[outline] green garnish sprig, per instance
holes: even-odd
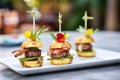
[[[70,35],[65,32],[62,34],[63,33],[59,33],[55,34],[54,32],[50,32],[50,36],[53,37],[51,38],[55,40],[56,39],[59,37],[57,34],[63,35],[63,38],[68,39],[70,38]]]
[[[39,28],[41,29],[37,32],[30,31],[26,31],[24,34],[25,38],[31,39],[32,41],[41,40],[39,36],[44,32],[48,30],[49,29],[44,27],[46,26],[42,26],[42,28]]]
[[[78,26],[80,27],[76,29],[77,31],[82,33],[86,36],[90,36],[95,33],[99,31],[99,29],[95,29],[91,28],[86,30],[84,27],[80,26]]]

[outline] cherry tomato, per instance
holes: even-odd
[[[64,42],[65,40],[65,38],[63,34],[62,33],[58,33],[56,39],[56,41],[60,42]]]

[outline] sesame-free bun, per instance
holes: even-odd
[[[88,36],[84,36],[76,38],[75,43],[76,44],[89,43],[93,43],[94,41],[94,39],[92,37]]]
[[[22,66],[30,68],[34,67],[38,67],[42,66],[43,62],[42,58],[41,60],[28,61],[20,61],[20,62]]]
[[[52,59],[50,60],[51,64],[56,65],[60,65],[71,64],[71,63],[73,59],[74,58],[63,58],[59,59]]]
[[[25,41],[22,43],[21,48],[24,48],[22,49],[26,48],[35,47],[39,47],[39,48],[43,47],[43,45],[41,41],[34,41],[29,40]]]
[[[60,48],[66,47],[67,48],[71,48],[71,44],[70,43],[66,41],[65,42],[61,42],[53,41],[55,42],[51,43],[50,47],[51,49]]]
[[[96,55],[96,51],[95,50],[88,52],[80,51],[76,51],[78,56],[83,57],[84,57],[88,58],[93,57]]]

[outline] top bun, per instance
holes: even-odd
[[[75,44],[88,43],[93,43],[94,41],[94,39],[92,37],[88,36],[82,36],[84,37],[79,37],[75,40]]]
[[[66,47],[67,48],[71,48],[71,44],[68,42],[67,41],[63,42],[59,42],[55,41],[56,42],[53,42],[50,46],[51,49],[60,48]]]
[[[41,41],[34,41],[29,40],[25,41],[22,43],[21,48],[24,48],[22,49],[26,48],[35,47],[39,47],[39,48],[43,47],[43,45]]]

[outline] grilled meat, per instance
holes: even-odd
[[[82,51],[87,51],[92,49],[92,45],[89,43],[83,43],[85,44],[81,44],[77,45],[77,46],[77,49],[81,50],[82,49]],[[80,47],[78,47],[78,46],[82,46]],[[78,48],[82,48],[80,49]]]
[[[51,49],[48,51],[48,55],[52,57],[50,58],[59,58],[64,57],[69,55],[69,49],[64,48],[66,49],[62,48],[60,49]]]
[[[28,51],[28,49],[25,49],[21,50],[16,50],[11,53],[15,54],[15,57],[17,57],[23,54],[27,51]]]
[[[25,52],[25,57],[36,57],[41,56],[41,50],[37,49],[33,50],[29,49],[29,50]]]
[[[84,51],[91,50],[92,49],[92,45],[90,43],[86,43],[82,45],[82,50]]]
[[[25,54],[25,57],[36,57],[41,56],[41,50],[37,48],[26,48],[22,50],[16,50],[12,52],[14,54],[15,52],[15,57],[17,57],[23,54]]]

